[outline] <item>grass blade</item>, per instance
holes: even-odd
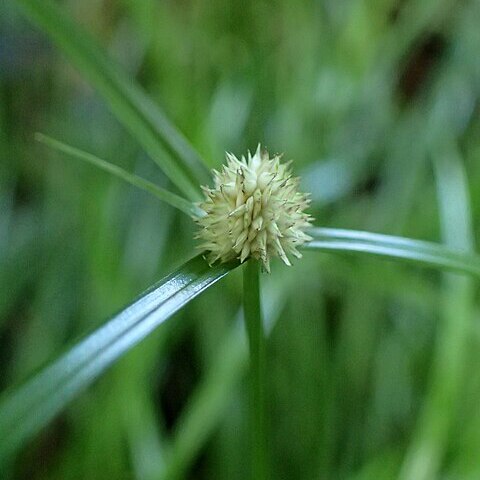
[[[50,36],[57,46],[63,50],[72,62],[105,99],[112,111],[177,187],[191,200],[199,199],[199,185],[208,183],[210,176],[202,160],[179,131],[172,125],[165,115],[128,76],[113,63],[99,46],[54,3],[49,0],[17,0],[30,20]]]
[[[463,396],[462,385],[466,371],[466,362],[470,345],[470,335],[472,330],[476,288],[471,278],[446,273],[444,277],[444,293],[442,297],[440,312],[441,323],[437,335],[431,371],[429,388],[425,397],[413,435],[413,439],[407,451],[400,475],[400,480],[425,480],[439,477],[451,439],[456,413],[460,407]],[[448,245],[469,252],[474,251],[473,226],[467,176],[462,159],[453,140],[447,138],[442,146],[433,152],[442,235]]]
[[[191,217],[197,216],[200,214],[193,203],[167,190],[162,188],[151,182],[128,172],[120,167],[99,158],[94,155],[63,143],[38,132],[35,136],[36,140],[56,150],[71,156],[80,160],[85,161],[123,180],[128,183],[141,189],[153,195],[162,201],[182,211]]]
[[[106,370],[110,366],[177,311],[203,291],[220,279],[236,266],[236,262],[210,267],[200,255],[191,260],[143,294],[129,306],[101,327],[90,334],[52,364],[40,372],[24,385],[5,396],[0,403],[0,438],[9,440],[0,444],[0,464],[7,460],[22,444],[37,432],[74,398]]]
[[[308,233],[314,239],[303,247],[308,250],[316,250],[342,252],[351,252],[364,253],[386,257],[397,260],[404,260],[423,265],[438,268],[452,270],[462,273],[480,277],[480,256],[473,254],[469,254],[453,250],[438,244],[430,242],[380,234],[360,231],[324,228],[312,228]]]

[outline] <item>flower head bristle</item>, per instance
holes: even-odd
[[[297,248],[311,239],[305,232],[312,219],[305,211],[310,202],[308,195],[298,192],[299,178],[293,177],[289,168],[292,161],[281,164],[281,155],[274,155],[271,159],[267,151],[262,151],[259,144],[253,157],[249,151],[246,159],[243,155],[240,160],[231,153],[226,153],[227,162],[220,171],[213,170],[214,188],[202,187],[206,199],[198,206],[206,215],[197,217],[196,221],[200,228],[197,237],[202,240],[201,248],[207,251],[207,258],[211,264],[218,260],[224,262],[237,258],[242,262],[251,257],[261,261],[266,271],[270,271],[270,258],[279,256],[286,265],[291,265],[288,254],[301,259],[301,255]]]

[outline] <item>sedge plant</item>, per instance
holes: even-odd
[[[0,443],[0,462],[4,468],[26,442],[52,421],[62,410],[110,367],[187,304],[237,268],[243,268],[243,315],[248,346],[250,389],[250,434],[251,478],[262,480],[269,478],[272,463],[268,415],[274,398],[267,398],[266,353],[269,339],[268,310],[262,304],[262,279],[270,272],[272,262],[280,261],[290,268],[289,275],[295,282],[296,270],[290,259],[333,252],[375,256],[450,272],[445,280],[457,285],[466,310],[470,301],[471,277],[480,278],[480,257],[474,254],[471,242],[456,242],[448,232],[444,235],[446,245],[403,237],[353,230],[326,228],[315,222],[308,212],[309,196],[300,191],[300,179],[292,174],[290,165],[258,147],[254,154],[240,159],[229,153],[224,167],[210,176],[207,164],[154,102],[95,46],[89,38],[50,1],[16,0],[26,15],[51,37],[103,97],[115,115],[134,136],[175,187],[178,193],[161,187],[110,162],[42,134],[35,136],[39,142],[61,153],[91,164],[130,184],[151,194],[169,208],[177,209],[196,225],[199,252],[193,252],[190,260],[152,286],[122,310],[20,386],[12,386],[0,400],[0,438],[9,440]],[[208,434],[214,421],[215,412],[200,422],[193,412],[181,425],[176,455],[166,468],[166,478],[177,478],[196,451],[186,439]],[[401,473],[406,480],[424,468],[423,479],[439,468],[435,464],[424,466],[417,452],[427,447],[436,449],[434,459],[441,457],[441,438],[436,444],[419,432],[416,438],[417,448],[409,451]],[[222,352],[222,369],[214,373],[224,380],[223,387],[227,391],[239,375],[239,361],[246,352],[233,339]],[[444,390],[441,380],[434,381],[430,401],[435,408],[444,396],[453,399],[457,372],[455,353],[440,347],[438,354],[455,358],[448,365],[448,383]],[[456,163],[451,164],[439,155],[436,170],[445,191],[465,189],[465,180]],[[455,213],[448,205],[442,205],[442,221],[445,225]],[[426,414],[423,423],[427,431],[436,429]],[[453,315],[447,308],[445,314],[447,325],[451,325]],[[464,212],[466,197],[455,205]],[[468,225],[458,228],[468,238]],[[288,295],[288,288],[278,287],[281,294]],[[203,397],[200,391],[195,405],[201,404]],[[218,398],[225,392],[217,392],[211,397]],[[445,435],[445,425],[439,435]]]

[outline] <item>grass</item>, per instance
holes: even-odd
[[[217,1],[185,5],[148,1],[88,2],[70,6],[32,0],[19,0],[1,6],[0,34],[5,40],[0,77],[0,358],[2,362],[0,416],[0,449],[4,459],[1,478],[73,479],[78,478],[250,478],[249,448],[263,443],[266,413],[271,478],[476,478],[479,472],[480,390],[476,290],[479,265],[475,250],[480,185],[478,127],[478,3],[420,1],[339,4],[279,1],[274,10],[261,3],[227,4]],[[240,153],[260,142],[295,159],[294,168],[312,194],[312,214],[317,218],[313,241],[303,253],[305,258],[290,269],[274,263],[272,275],[261,275],[266,347],[261,341],[253,262],[248,263],[245,311],[251,346],[250,354],[241,322],[242,283],[235,270],[190,303],[197,293],[227,271],[209,269],[200,257],[192,260],[194,227],[190,218],[200,184],[209,183],[206,166],[219,166],[225,149]],[[150,297],[138,296],[131,329],[118,331],[126,306],[144,289],[173,272],[181,276],[189,271],[194,285],[176,284],[166,313],[149,320],[142,308]],[[268,413],[258,409],[251,429],[247,372],[253,374],[255,398],[268,397]],[[100,167],[128,183],[112,181],[92,168],[60,159],[65,154]],[[38,130],[61,140],[39,137],[60,154],[55,154],[33,140]],[[64,363],[79,351],[86,354],[71,366]],[[129,185],[139,186],[157,198],[138,193]],[[161,297],[151,307],[164,311]],[[22,20],[30,19],[46,37]],[[116,310],[123,313],[102,325]]]
[[[50,34],[53,40],[66,51],[72,60],[102,94],[116,115],[140,142],[169,177],[184,193],[192,199],[198,198],[199,189],[197,180],[208,181],[206,169],[198,156],[157,106],[153,105],[138,87],[116,67],[88,37],[84,32],[78,30],[74,23],[49,1],[26,0],[17,2],[31,19],[41,26],[44,31]]]

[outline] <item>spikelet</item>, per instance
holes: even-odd
[[[297,191],[300,179],[292,176],[288,163],[282,165],[279,154],[270,159],[268,152],[261,151],[260,144],[252,157],[249,151],[247,160],[243,155],[240,161],[231,153],[226,154],[227,162],[220,172],[213,170],[214,188],[202,187],[206,199],[198,205],[205,215],[197,217],[196,221],[200,228],[197,236],[203,243],[198,247],[207,251],[207,258],[210,264],[218,260],[224,262],[237,258],[242,262],[251,257],[262,261],[265,270],[270,272],[270,258],[279,256],[286,265],[291,265],[288,254],[301,259],[301,254],[297,248],[305,242],[312,239],[303,231],[310,226],[312,217],[304,212],[310,202],[307,195]]]

